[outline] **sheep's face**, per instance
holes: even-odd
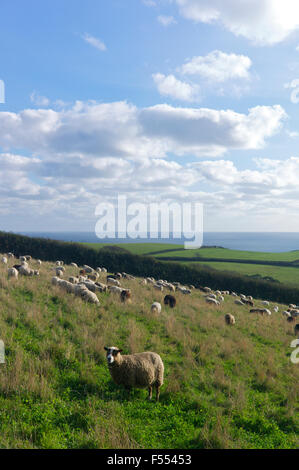
[[[118,355],[122,350],[115,347],[104,347],[105,351],[106,349],[107,354],[106,356],[108,364],[109,365],[113,364],[117,358]]]

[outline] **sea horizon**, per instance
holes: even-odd
[[[220,247],[230,249],[249,251],[274,252],[282,252],[295,251],[299,250],[299,232],[204,232],[203,237],[203,246],[208,247]],[[177,244],[183,244],[186,238],[163,238],[160,236],[157,238],[139,238],[135,239],[129,238],[111,238],[99,239],[94,232],[69,231],[57,231],[53,232],[47,231],[43,232],[39,231],[24,232],[15,232],[14,233],[41,238],[48,238],[56,240],[83,243],[103,243],[107,244],[138,243],[154,243]]]

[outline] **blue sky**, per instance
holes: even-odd
[[[299,81],[299,6],[294,0],[162,0],[86,0],[56,0],[49,2],[12,0],[1,5],[0,56],[0,78],[5,84],[5,103],[0,103],[0,230],[94,231],[96,204],[114,200],[119,192],[126,195],[133,201],[199,201],[205,205],[205,230],[214,231],[299,231],[299,127],[297,90]]]

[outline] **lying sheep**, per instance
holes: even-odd
[[[164,303],[165,305],[169,305],[170,308],[174,308],[176,305],[176,298],[172,295],[166,295],[164,298]]]
[[[158,302],[154,302],[151,306],[151,312],[154,313],[160,314],[161,312],[161,308],[162,310],[161,304]]]
[[[151,400],[152,396],[152,388],[156,387],[156,401],[159,401],[160,388],[163,384],[164,374],[164,365],[160,356],[154,352],[145,352],[122,356],[121,354],[122,350],[114,346],[110,347],[104,347],[107,353],[107,361],[110,374],[114,382],[118,385],[123,385],[126,389],[137,388],[148,388],[148,399]]]
[[[225,321],[227,325],[234,325],[235,323],[235,318],[234,316],[230,314],[226,314],[225,317]]]
[[[8,278],[13,278],[18,279],[18,274],[19,274],[17,269],[13,268],[9,268],[8,271]]]

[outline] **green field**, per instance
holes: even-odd
[[[177,245],[157,243],[139,244],[128,243],[126,244],[118,244],[117,246],[124,248],[133,254],[153,256],[160,259],[167,258],[193,266],[205,265],[221,271],[232,271],[251,276],[259,275],[264,278],[271,278],[285,284],[299,286],[299,251],[286,252],[280,253],[271,253],[244,251],[234,250],[219,248],[204,248],[193,250],[185,250],[182,245]],[[281,266],[258,264],[252,264],[254,260],[260,262],[283,262],[290,263],[290,266]],[[108,245],[103,244],[85,244],[97,250]],[[191,261],[195,258],[208,258],[223,260],[222,262],[205,260]],[[250,261],[252,263],[238,263],[238,260]],[[237,262],[225,262],[225,260],[231,260],[232,258]],[[186,261],[185,258],[190,258],[190,262]],[[298,261],[298,267],[293,267],[297,265],[296,261]]]
[[[299,366],[290,362],[291,342],[294,338],[293,324],[289,324],[281,314],[285,306],[280,305],[280,312],[266,317],[249,314],[249,307],[235,305],[233,297],[227,296],[220,306],[212,306],[206,303],[202,293],[194,289],[189,297],[176,291],[177,305],[174,310],[163,306],[161,314],[151,313],[150,306],[153,301],[163,302],[164,293],[156,291],[150,285],[142,286],[139,279],[131,281],[122,280],[122,286],[132,289],[132,303],[124,305],[116,294],[99,294],[100,306],[91,305],[51,284],[53,263],[43,262],[39,277],[22,277],[17,280],[8,280],[5,266],[0,264],[0,332],[6,348],[6,363],[0,365],[0,448],[148,448],[152,449],[171,448],[299,448]],[[158,352],[165,363],[165,382],[161,390],[160,402],[147,402],[147,390],[134,390],[130,393],[112,382],[106,363],[104,345],[116,345],[128,353],[150,350]],[[236,317],[236,325],[231,327],[224,324],[224,315],[229,311]],[[65,280],[78,271],[66,265]],[[105,281],[105,275],[101,273],[101,282]],[[37,268],[33,260],[31,266]]]

